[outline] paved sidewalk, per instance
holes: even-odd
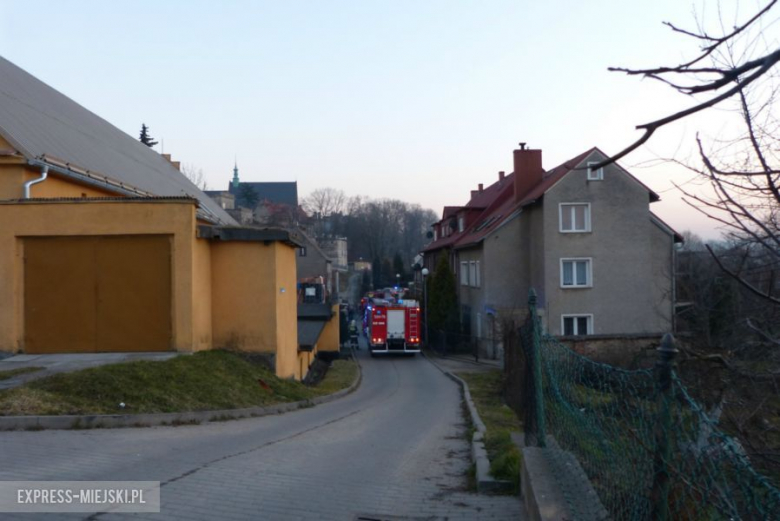
[[[442,357],[432,351],[426,350],[423,354],[436,365],[444,370],[452,372],[484,372],[492,370],[503,370],[503,360],[486,360],[480,359],[480,362],[475,362],[474,358],[463,355],[450,355]]]
[[[24,354],[8,357],[0,360],[0,371],[32,367],[42,367],[43,369],[35,372],[23,374],[6,380],[0,380],[0,390],[16,387],[32,380],[63,372],[69,372],[102,365],[140,360],[146,360],[163,361],[184,354],[175,352],[157,352],[151,353],[135,352],[133,353],[83,353],[61,354]]]

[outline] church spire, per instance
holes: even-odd
[[[240,182],[239,179],[238,169],[237,164],[237,160],[235,160],[234,163],[233,175],[232,184],[234,188],[238,188]]]

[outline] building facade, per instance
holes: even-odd
[[[481,184],[465,206],[445,208],[442,220],[433,225],[434,241],[425,248],[425,265],[432,270],[439,256],[447,255],[458,282],[463,332],[476,338],[485,351],[497,355],[503,320],[515,321],[525,313],[528,292],[532,287],[538,295],[538,306],[545,327],[552,334],[561,336],[654,334],[672,330],[674,294],[673,266],[674,244],[682,238],[649,210],[649,205],[660,197],[615,163],[596,170],[589,167],[608,158],[596,147],[551,170],[543,170],[541,151],[522,148],[514,151],[514,172],[508,175],[500,172],[497,181],[485,189]]]
[[[170,161],[4,59],[0,58],[0,350],[15,353],[135,351],[194,351],[223,347],[268,354],[279,377],[303,379],[312,353],[301,349],[297,340],[296,255],[302,243],[294,231],[240,228],[224,209],[198,189]]]

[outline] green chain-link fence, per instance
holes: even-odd
[[[529,301],[529,319],[520,331],[522,349],[525,357],[524,418],[527,444],[547,447],[546,454],[571,512],[578,519],[607,518],[618,520],[763,520],[780,519],[780,491],[754,470],[739,442],[723,433],[688,392],[673,370],[674,348],[671,336],[667,335],[661,345],[655,369],[629,371],[593,361],[578,354],[541,331],[536,311],[536,298],[532,291]],[[594,491],[598,498],[597,507],[585,497]],[[583,488],[582,480],[590,483]]]

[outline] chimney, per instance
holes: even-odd
[[[481,194],[483,191],[484,187],[483,183],[480,183],[478,186],[478,192]]]
[[[471,199],[474,199],[480,193],[476,190],[472,190],[470,191],[471,195]]]
[[[505,176],[505,172],[503,171],[499,171],[499,182],[502,182],[504,180]]]
[[[526,143],[520,143],[520,148],[514,151],[514,193],[516,202],[521,201],[542,179],[544,172],[542,165],[542,150],[533,150],[526,148]]]
[[[172,158],[171,154],[161,154],[161,156],[165,159],[175,168],[180,171],[181,171],[181,163],[178,161],[173,161]]]

